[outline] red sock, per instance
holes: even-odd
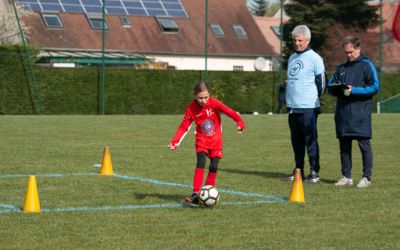
[[[196,168],[195,171],[193,183],[193,192],[197,193],[201,191],[200,190],[202,186],[204,175],[204,168]]]
[[[217,174],[217,172],[208,172],[208,174],[206,180],[205,185],[208,185],[215,186]]]

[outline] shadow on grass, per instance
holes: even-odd
[[[271,172],[255,171],[249,170],[231,169],[227,169],[223,168],[225,169],[221,169],[221,171],[236,174],[247,175],[251,175],[258,176],[266,178],[275,178],[284,180],[283,179],[288,175],[287,173]]]
[[[322,179],[321,177],[320,181],[327,184],[333,184],[337,182],[337,180],[327,179]]]
[[[232,169],[221,169],[220,171],[231,173],[235,174],[248,175],[258,176],[266,178],[273,178],[280,179],[283,181],[287,181],[286,177],[288,176],[288,173],[271,172],[255,171],[248,170]],[[330,184],[334,184],[337,180],[328,179],[324,179],[322,178],[319,180],[323,183]]]
[[[152,198],[152,197],[160,199],[169,201],[180,202],[183,198],[183,196],[179,194],[163,194],[145,193],[134,193],[134,195],[136,198],[136,199],[140,200],[148,198]]]

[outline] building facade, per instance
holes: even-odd
[[[233,71],[253,71],[257,70],[268,71],[272,69],[272,58],[276,55],[252,17],[243,1],[219,0],[208,0],[208,12],[205,7],[206,0],[195,1],[191,0],[154,0],[150,1],[132,0],[109,0],[108,3],[117,6],[122,4],[124,8],[106,6],[105,25],[104,33],[102,27],[103,17],[99,0],[86,1],[75,1],[80,4],[71,5],[71,0],[58,0],[59,5],[48,6],[44,0],[38,0],[43,5],[36,5],[27,0],[19,0],[19,4],[25,8],[33,11],[22,19],[29,29],[28,40],[30,44],[38,47],[48,54],[59,52],[95,54],[105,51],[111,62],[111,53],[121,55],[117,60],[134,55],[146,58],[147,62],[166,65],[164,68],[182,70],[203,70],[207,66],[207,70]],[[73,55],[63,59],[65,63],[74,64]],[[52,58],[48,58],[41,61],[52,64]],[[205,32],[206,28],[205,16],[208,16],[207,29],[207,37]],[[75,12],[69,11],[72,7],[81,9]],[[60,64],[62,58],[57,58]]]

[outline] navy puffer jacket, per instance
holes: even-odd
[[[330,93],[337,97],[337,101],[335,114],[336,134],[338,138],[343,137],[353,137],[372,138],[371,116],[373,105],[373,97],[378,91],[380,86],[376,69],[372,62],[365,56],[361,55],[356,60],[338,65],[335,73],[328,84],[328,89]],[[353,86],[350,96],[345,96],[343,93],[343,89],[334,85],[334,83],[340,83]]]

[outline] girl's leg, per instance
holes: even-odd
[[[211,158],[210,166],[209,167],[209,171],[206,180],[205,185],[208,185],[215,186],[218,169],[218,165],[220,158],[218,157],[213,157],[215,158]]]
[[[204,176],[204,172],[206,161],[207,156],[206,152],[198,152],[197,155],[197,162],[195,171],[194,175],[193,184],[193,193],[198,193],[200,190],[202,186]]]

